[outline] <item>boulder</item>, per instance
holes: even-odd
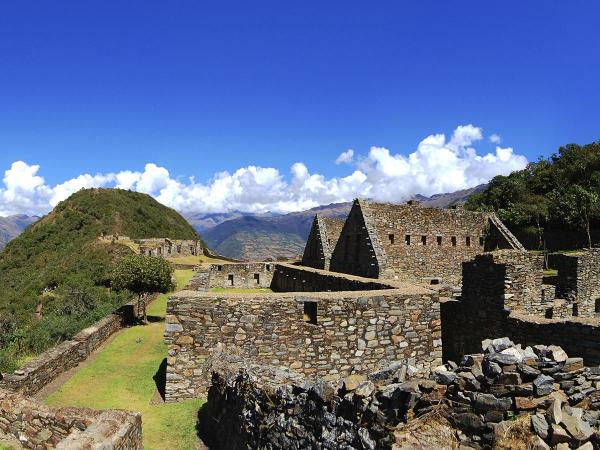
[[[547,395],[551,393],[554,389],[554,379],[547,375],[542,374],[535,378],[533,382],[534,394],[539,397]]]
[[[564,362],[568,359],[568,355],[566,353],[561,347],[553,345],[549,346],[548,347],[549,354],[548,356],[553,360],[560,363],[560,362]]]
[[[548,420],[551,424],[560,424],[562,421],[562,403],[560,399],[555,399],[551,406],[548,409],[546,413]]]
[[[543,414],[538,413],[531,416],[531,425],[534,432],[544,440],[548,438],[549,432],[549,425],[545,418]]]
[[[474,409],[482,411],[490,411],[494,410],[501,411],[507,411],[511,409],[512,403],[511,398],[498,398],[491,394],[480,393],[476,393],[473,398],[474,402]]]
[[[562,410],[563,419],[562,424],[567,431],[578,441],[582,442],[590,439],[594,432],[590,426],[583,418],[583,410],[579,408],[572,408],[568,406],[564,406]]]
[[[550,441],[552,445],[556,445],[562,443],[568,443],[571,439],[571,438],[564,428],[559,425],[553,425],[551,428]]]

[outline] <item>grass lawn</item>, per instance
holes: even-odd
[[[219,293],[273,293],[272,289],[268,288],[211,288],[209,291]]]
[[[164,321],[157,321],[145,326],[136,326],[124,330],[99,354],[95,360],[83,368],[45,401],[49,404],[59,406],[75,406],[101,409],[116,408],[142,412],[144,447],[149,450],[163,450],[195,449],[197,440],[195,428],[198,409],[204,401],[196,400],[171,404],[149,404],[156,391],[154,377],[167,353],[167,347],[163,341]],[[167,295],[161,295],[148,309],[148,316],[165,317]],[[183,288],[192,276],[192,270],[180,270],[175,272],[179,289]]]
[[[217,258],[213,258],[202,255],[190,255],[186,256],[166,258],[169,262],[177,264],[192,264],[196,265],[201,264],[210,264],[227,263],[228,261]]]

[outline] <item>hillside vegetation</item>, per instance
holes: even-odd
[[[0,217],[0,251],[4,248],[8,242],[24,231],[24,229],[32,223],[38,220],[38,217],[23,215],[12,215],[14,216]]]
[[[127,235],[133,238],[168,237],[176,239],[197,239],[197,233],[177,212],[162,205],[148,195],[115,189],[90,189],[80,191],[57,205],[52,212],[38,221],[9,243],[0,255],[0,285],[3,291],[0,300],[0,370],[7,370],[14,367],[18,356],[29,353],[36,353],[64,339],[68,339],[81,329],[97,320],[126,300],[123,295],[111,292],[108,288],[108,278],[116,260],[132,250],[124,246],[101,242],[97,239],[102,233]]]
[[[470,209],[494,211],[528,248],[558,250],[595,246],[600,242],[600,234],[598,230],[600,223],[600,142],[581,146],[573,144],[562,147],[548,158],[529,164],[526,169],[514,172],[508,176],[496,176],[484,191],[471,196],[465,206]]]

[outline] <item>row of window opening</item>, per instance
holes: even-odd
[[[405,244],[410,245],[415,242],[412,235],[406,234],[404,240]],[[428,245],[428,235],[420,235],[420,241],[421,245]],[[451,246],[457,246],[458,241],[457,236],[451,236],[450,239]],[[435,241],[438,246],[441,246],[443,243],[443,236],[435,236]],[[391,245],[395,244],[395,234],[389,234],[388,236],[389,242]],[[471,245],[471,237],[466,235],[465,240],[465,246],[470,247]],[[479,245],[482,246],[484,245],[484,237],[479,237]]]

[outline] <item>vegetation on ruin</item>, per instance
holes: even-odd
[[[167,347],[163,339],[164,323],[167,295],[162,294],[148,308],[148,314],[152,320],[148,326],[137,326],[123,330],[99,352],[94,360],[80,370],[58,390],[49,396],[46,403],[56,406],[74,406],[107,409],[115,408],[141,412],[143,416],[143,427],[144,449],[191,449],[196,448],[197,437],[195,428],[198,410],[203,400],[193,400],[177,403],[150,403],[158,397],[155,378],[167,353]],[[192,270],[176,270],[175,274],[178,288],[184,287],[193,275]]]
[[[106,315],[129,298],[128,294],[113,292],[109,289],[110,275],[116,262],[132,251],[128,247],[116,244],[99,243],[98,238],[103,233],[107,235],[119,234],[135,238],[168,237],[175,239],[197,239],[196,231],[177,212],[162,205],[148,195],[117,189],[87,189],[78,192],[56,206],[52,212],[27,228],[22,234],[9,243],[0,256],[0,285],[3,291],[0,300],[0,371],[13,371],[22,355],[38,353],[73,335]]]
[[[582,146],[572,144],[562,147],[548,158],[529,164],[526,169],[514,172],[507,176],[496,176],[485,190],[470,197],[466,204],[467,209],[495,211],[503,222],[530,248],[546,249],[558,249],[595,246],[600,240],[600,234],[596,231],[600,223],[600,141]]]

